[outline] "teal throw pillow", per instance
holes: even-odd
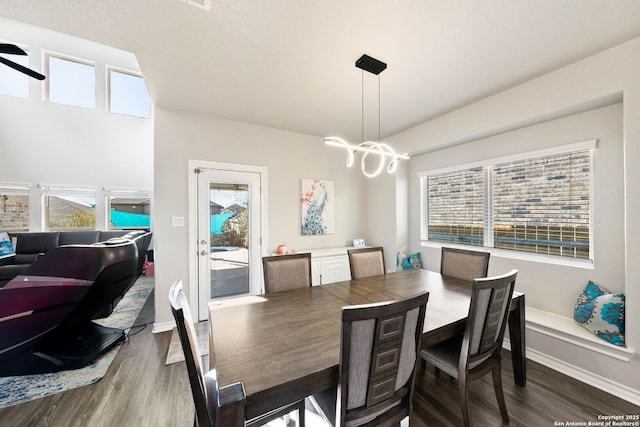
[[[590,280],[587,285],[578,298],[574,310],[574,320],[579,324],[599,337],[617,346],[625,346],[625,340],[624,336],[625,326],[625,293],[611,293]]]
[[[421,257],[420,252],[418,252],[410,255],[404,258],[402,262],[403,269],[406,270],[417,269],[421,269],[422,267]]]
[[[7,232],[0,232],[0,259],[8,257],[15,255],[15,251]]]

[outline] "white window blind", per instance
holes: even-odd
[[[558,147],[537,153],[523,154],[458,168],[420,173],[421,194],[421,239],[431,241],[488,247],[583,259],[592,259],[591,202],[592,159],[596,141],[592,140]]]
[[[591,150],[579,151],[498,164],[494,165],[492,176],[494,240],[494,247],[581,258],[589,258],[590,228],[590,196]]]
[[[421,178],[427,181],[428,200],[427,239],[432,240],[460,243],[474,245],[483,245],[484,235],[483,219],[484,215],[484,190],[483,168],[477,167],[458,171],[434,175]]]

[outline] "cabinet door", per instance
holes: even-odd
[[[327,257],[322,259],[322,272],[321,283],[324,284],[347,280],[349,280],[351,276],[348,259],[346,255],[345,256]]]
[[[312,258],[311,262],[312,278],[312,285],[314,286],[322,284],[321,278],[322,276],[322,266],[320,261]]]

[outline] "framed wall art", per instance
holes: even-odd
[[[334,181],[314,179],[301,179],[301,235],[318,235],[331,234],[335,232],[335,185]]]

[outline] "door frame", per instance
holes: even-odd
[[[191,307],[199,307],[198,270],[198,195],[197,188],[199,179],[195,169],[213,169],[238,172],[248,172],[260,174],[260,223],[261,227],[260,250],[261,257],[267,255],[265,247],[268,240],[267,235],[268,213],[267,208],[268,168],[263,166],[250,165],[188,159],[188,236],[189,282],[187,286],[189,303]],[[199,308],[195,314],[200,319]],[[263,268],[260,266],[253,266],[253,268]],[[204,317],[208,317],[208,312]]]

